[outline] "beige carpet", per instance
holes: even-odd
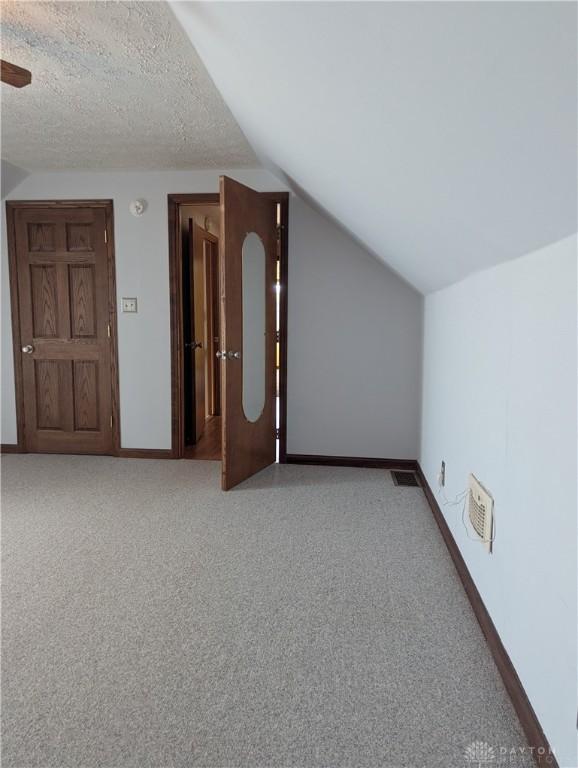
[[[524,746],[524,737],[421,490],[395,487],[386,471],[287,466],[270,468],[228,495],[219,490],[219,464],[208,462],[125,460],[92,457],[7,456],[3,458],[3,768],[54,767],[103,768],[191,766],[264,768],[268,766],[420,768],[469,766],[464,750],[475,740],[486,742],[496,750]],[[531,760],[518,758],[507,765],[531,765]]]

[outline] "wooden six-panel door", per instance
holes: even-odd
[[[80,453],[105,454],[114,452],[113,425],[113,354],[111,327],[114,304],[109,277],[109,257],[107,241],[107,208],[75,206],[17,207],[13,209],[14,265],[17,279],[21,349],[15,352],[20,355],[25,449],[30,452]]]

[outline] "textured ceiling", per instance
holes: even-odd
[[[235,2],[171,3],[174,9],[223,96],[260,158],[349,230],[367,248],[424,292],[445,286],[476,271],[519,256],[576,232],[577,106],[576,2]]]
[[[2,1],[2,57],[33,72],[32,84],[22,89],[1,85],[2,127],[2,158],[29,170],[78,169],[171,169],[253,167],[258,164],[252,150],[169,7],[163,2],[20,2]]]

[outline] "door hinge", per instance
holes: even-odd
[[[108,338],[111,338],[111,326],[109,322],[107,325],[107,332]]]
[[[284,228],[282,224],[277,224],[275,228],[275,236],[278,241],[282,240],[281,239],[282,232],[283,228]]]
[[[276,330],[276,342],[279,343],[280,343],[280,330]]]
[[[276,439],[280,439],[280,430],[281,429],[277,428],[275,430],[275,437]]]
[[[110,426],[112,429],[113,425],[113,416],[111,413],[110,420]]]
[[[108,236],[106,228],[104,231],[104,241],[106,245],[108,242]]]

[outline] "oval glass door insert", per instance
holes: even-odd
[[[266,351],[266,255],[262,240],[255,232],[246,234],[242,249],[242,317],[243,340],[242,371],[242,400],[245,417],[251,422],[256,422],[262,414],[265,405],[266,381],[265,359]]]

